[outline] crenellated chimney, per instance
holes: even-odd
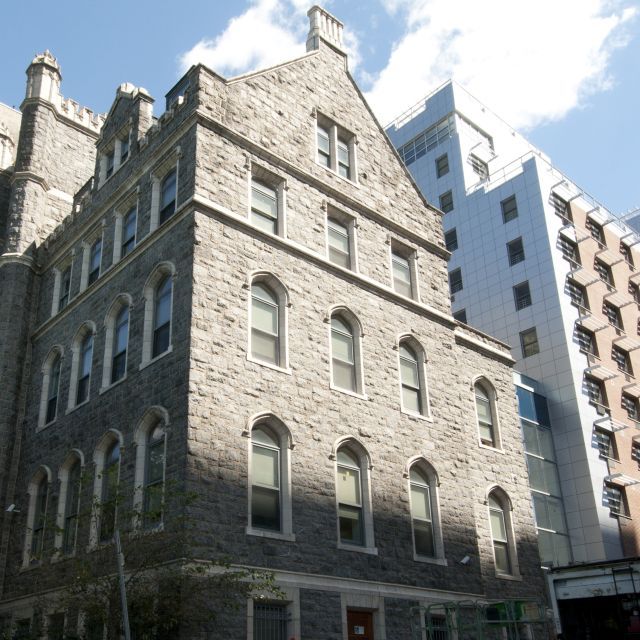
[[[336,18],[318,5],[314,5],[307,13],[310,21],[310,29],[306,43],[306,50],[309,51],[320,49],[320,40],[324,40],[328,44],[342,53],[346,54],[344,49],[342,40],[343,24]]]

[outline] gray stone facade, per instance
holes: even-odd
[[[29,94],[23,105],[22,126],[0,264],[1,310],[0,497],[20,509],[3,515],[0,560],[0,616],[27,617],[36,595],[55,589],[65,578],[65,561],[25,563],[25,538],[31,511],[28,484],[43,466],[49,470],[49,516],[55,517],[61,486],[59,472],[72,449],[82,452],[85,476],[81,500],[90,503],[94,492],[94,452],[109,429],[122,438],[120,484],[133,502],[136,473],[135,429],[151,407],[163,407],[167,416],[166,476],[198,495],[190,509],[199,526],[192,543],[201,560],[231,557],[234,564],[271,569],[290,602],[291,638],[347,640],[347,610],[372,611],[375,638],[411,638],[410,607],[436,602],[541,597],[543,589],[508,352],[504,345],[455,322],[450,314],[444,242],[439,212],[424,201],[346,69],[346,56],[321,34],[306,56],[274,68],[227,81],[201,65],[190,69],[162,117],[151,118],[152,100],[145,91],[123,84],[106,120],[59,108],[66,101]],[[250,438],[256,415],[280,422],[288,430],[291,531],[281,535],[249,528]],[[251,357],[249,345],[252,276],[257,273],[277,278],[287,291],[286,362],[270,367]],[[372,522],[365,547],[339,544],[336,508],[336,452],[342,440],[368,455],[363,471]],[[437,473],[432,504],[439,512],[442,546],[440,557],[415,559],[408,479],[410,463],[420,457]],[[360,322],[361,388],[352,394],[331,386],[330,320],[333,308],[345,308]],[[170,349],[151,361],[145,355],[148,279],[161,262],[174,268]],[[408,335],[424,348],[429,410],[418,416],[401,410],[398,345]],[[356,140],[351,159],[356,174],[347,179],[316,162],[316,130],[319,117],[337,124]],[[257,228],[250,219],[252,174],[284,185],[286,223],[277,235]],[[131,297],[126,376],[114,384],[104,380],[103,363],[108,357],[110,308],[124,293]],[[513,548],[511,575],[496,574],[487,496],[498,485],[508,497]],[[96,326],[88,400],[77,406],[69,399],[74,339],[87,321]],[[327,218],[330,213],[354,221],[358,268],[345,269],[328,260]],[[473,383],[480,377],[493,384],[499,447],[480,446]],[[390,248],[404,246],[415,262],[413,299],[394,292]],[[46,363],[57,348],[62,358],[56,418],[44,425],[42,412]],[[118,218],[133,205],[138,206],[135,249],[114,261]],[[177,170],[176,212],[157,225],[157,182]],[[206,637],[252,638],[251,605]],[[50,55],[30,66],[30,92],[42,73],[59,89],[59,68]],[[102,239],[100,276],[86,286],[86,252],[97,237]],[[107,177],[104,161],[126,136],[129,142],[127,158]],[[61,274],[70,265],[69,304],[56,310]],[[77,549],[91,548],[90,531],[79,530]],[[55,531],[47,530],[43,547],[55,546]]]

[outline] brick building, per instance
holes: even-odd
[[[198,495],[189,509],[198,521],[195,555],[205,562],[226,554],[238,565],[271,569],[286,600],[269,603],[269,613],[282,616],[277,638],[426,638],[425,628],[411,628],[411,607],[445,602],[540,597],[543,588],[508,350],[502,343],[452,319],[448,293],[447,257],[439,212],[424,200],[353,82],[341,44],[341,23],[314,6],[306,54],[285,64],[228,80],[195,65],[167,94],[166,111],[156,119],[152,99],[143,89],[123,84],[105,118],[61,97],[59,65],[49,52],[36,57],[28,69],[28,86],[12,163],[0,175],[10,188],[0,192],[1,249],[0,492],[3,508],[0,553],[0,614],[8,624],[29,625],[36,597],[49,597],[64,578],[65,557],[109,544],[118,516],[108,505],[115,485],[144,512],[172,479]],[[213,638],[265,638],[265,604],[251,602]],[[90,527],[78,527],[73,512],[94,500],[100,505]],[[63,624],[72,630],[78,622],[68,614]],[[143,519],[138,526],[152,529],[160,523]],[[164,509],[164,524],[175,515]]]

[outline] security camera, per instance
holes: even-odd
[[[16,507],[15,503],[11,503],[6,510],[6,512],[11,513],[18,513],[20,512]]]
[[[470,556],[466,555],[458,562],[463,565],[468,565],[471,559]]]

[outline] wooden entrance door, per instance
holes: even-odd
[[[374,640],[373,629],[373,612],[347,610],[348,640]]]

